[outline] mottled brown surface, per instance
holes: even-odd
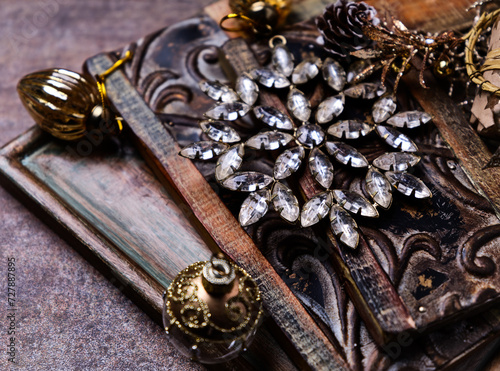
[[[168,343],[159,327],[67,244],[4,190],[0,187],[0,272],[1,276],[0,323],[0,369],[6,369],[7,363],[5,352],[7,343],[5,318],[6,298],[5,290],[7,257],[16,257],[17,292],[19,312],[17,317],[19,370],[70,370],[85,369],[200,370],[205,368],[185,359]],[[130,1],[120,0],[79,2],[75,0],[15,1],[1,0],[0,5],[1,12],[0,33],[0,68],[2,78],[0,84],[0,146],[30,128],[33,123],[19,101],[15,89],[18,79],[28,72],[53,67],[63,67],[79,71],[85,58],[105,50],[111,50],[196,12],[209,1]]]

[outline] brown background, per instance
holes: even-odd
[[[25,370],[135,369],[148,370],[164,369],[173,370],[205,369],[181,356],[167,341],[160,327],[154,323],[98,272],[21,204],[0,187],[0,370],[8,366],[5,352],[7,344],[5,312],[7,257],[16,257],[16,280],[18,314],[17,319],[17,347],[18,369]],[[62,67],[78,71],[86,58],[105,50],[112,50],[167,25],[196,13],[211,0],[156,1],[152,0],[133,1],[125,0],[91,1],[63,0],[0,0],[0,147],[34,124],[19,102],[15,88],[16,83],[23,75],[33,71],[53,67]],[[500,369],[500,358],[493,364],[490,369]]]

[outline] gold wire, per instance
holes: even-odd
[[[259,23],[241,13],[230,13],[222,18],[219,23],[219,27],[224,31],[229,32],[240,32],[245,30],[241,27],[236,27],[232,28],[226,27],[222,24],[226,21],[230,19],[240,19],[246,22],[251,26],[254,33],[260,33],[259,28],[262,26]],[[267,32],[272,32],[272,27],[266,23],[264,26]]]

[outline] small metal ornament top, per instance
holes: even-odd
[[[206,263],[203,269],[202,281],[203,285],[207,292],[213,295],[218,295],[228,293],[232,289],[235,278],[236,277],[234,268],[227,260],[219,258],[213,257],[210,261]]]

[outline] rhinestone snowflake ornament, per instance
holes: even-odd
[[[430,115],[421,111],[396,112],[397,102],[380,83],[364,82],[353,85],[349,81],[358,80],[356,73],[363,61],[354,62],[347,73],[339,62],[330,57],[323,61],[317,57],[306,59],[296,65],[283,37],[271,40],[272,54],[271,66],[255,69],[238,77],[233,89],[218,82],[204,81],[200,83],[200,89],[217,103],[205,115],[207,119],[200,122],[200,127],[210,140],[193,143],[180,151],[180,155],[192,159],[208,160],[217,157],[215,176],[218,183],[230,190],[250,193],[240,208],[239,221],[244,227],[257,222],[272,208],[287,222],[294,223],[299,220],[302,227],[312,226],[329,215],[331,229],[343,244],[354,249],[358,246],[359,232],[354,216],[373,218],[379,217],[377,206],[386,209],[391,206],[393,188],[407,196],[418,198],[431,197],[431,192],[423,182],[407,171],[421,160],[414,152],[418,151],[417,145],[397,128],[413,129],[430,121]],[[372,201],[355,191],[333,187],[334,175],[334,164],[331,159],[345,166],[356,168],[366,168],[365,184]],[[313,179],[325,190],[308,200],[301,209],[297,198],[285,182],[306,162]],[[272,175],[254,171],[239,171],[244,161],[246,149],[255,150],[280,151],[276,158]],[[346,97],[357,99],[376,100],[372,107],[370,121],[348,120],[336,121],[325,130],[321,126],[332,122],[344,112]],[[376,158],[371,164],[351,143],[372,133],[373,131],[389,146],[401,152],[388,152]],[[329,95],[314,109],[305,94],[296,87],[319,77],[326,84]],[[230,123],[250,113],[267,128],[244,141]],[[282,108],[259,104],[259,85],[269,89],[289,89]]]

